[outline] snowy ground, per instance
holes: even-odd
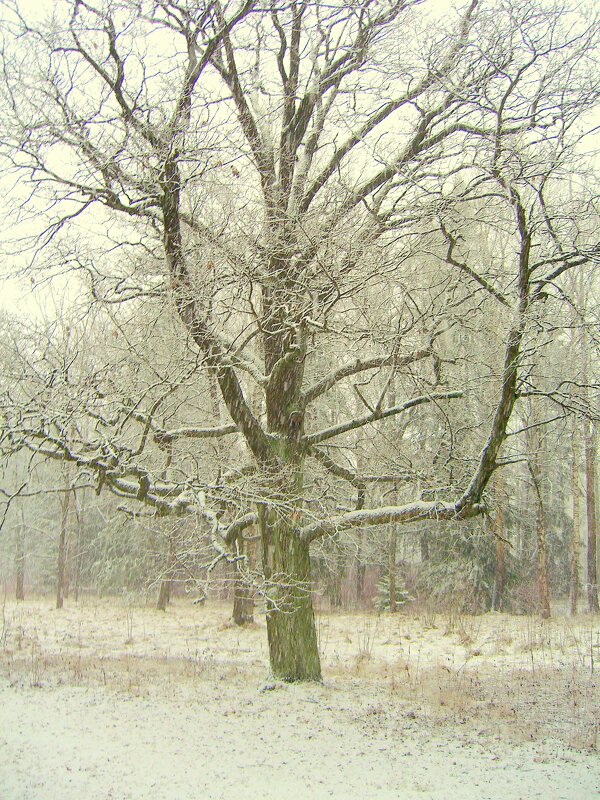
[[[268,681],[264,624],[241,630],[228,624],[228,605],[197,607],[178,601],[165,615],[148,608],[88,600],[56,612],[47,600],[5,605],[0,611],[0,800],[163,800],[327,798],[426,798],[466,800],[533,798],[585,800],[600,796],[599,716],[600,620],[595,617],[546,621],[495,615],[468,617],[324,615],[318,619],[325,678],[322,685],[287,686]]]

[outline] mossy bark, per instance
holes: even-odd
[[[274,677],[289,682],[321,680],[321,669],[311,592],[311,569],[308,543],[300,539],[294,528],[292,515],[266,512],[263,508],[261,515],[261,532],[265,575],[270,585],[267,603],[267,629],[271,670]]]

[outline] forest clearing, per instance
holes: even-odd
[[[600,789],[599,724],[600,623],[596,616],[544,619],[496,614],[478,616],[431,614],[318,613],[317,617],[324,683],[286,684],[268,679],[268,654],[263,619],[243,628],[230,623],[231,605],[214,601],[200,607],[178,598],[165,614],[147,606],[111,599],[85,598],[56,612],[50,598],[4,603],[0,655],[0,781],[5,799],[94,798],[175,800],[182,797],[447,798],[594,798]]]

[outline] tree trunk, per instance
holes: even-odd
[[[580,500],[579,477],[579,450],[575,425],[574,426],[572,444],[572,503],[573,527],[571,545],[570,574],[570,613],[572,616],[577,614],[577,610],[579,594],[579,556],[580,534]]]
[[[332,562],[328,570],[328,594],[333,608],[341,609],[343,602],[342,593],[343,581],[346,565],[346,560],[344,556],[344,552],[338,540],[334,540],[333,545]]]
[[[234,583],[232,618],[235,625],[243,626],[254,622],[254,593],[244,575],[244,562],[236,562],[233,566],[233,585]],[[220,426],[223,422],[223,412],[218,380],[217,372],[213,370],[210,375],[209,387],[211,402],[215,425]],[[245,567],[251,568],[250,560],[255,558],[255,543],[247,541],[241,536],[237,539],[238,553],[246,556]],[[221,460],[223,448],[220,439],[216,439],[215,448],[220,462]]]
[[[394,614],[397,610],[396,589],[396,563],[397,541],[397,529],[395,524],[391,522],[389,531],[388,554],[389,593],[389,612]]]
[[[157,602],[157,610],[165,611],[170,601],[172,588],[172,584],[176,561],[174,543],[174,534],[170,533],[168,537],[168,549],[166,561],[166,568],[160,586]]]
[[[342,605],[342,574],[339,569],[339,564],[335,562],[329,576],[329,594],[332,608],[340,609]]]
[[[288,682],[321,680],[321,670],[311,592],[311,572],[309,545],[298,537],[293,527],[293,517],[287,512],[268,511],[263,507],[260,511],[260,520],[265,576],[269,585],[267,601],[267,630],[271,669],[274,677]]]
[[[505,581],[506,565],[506,543],[505,528],[504,505],[504,495],[502,491],[502,480],[500,474],[497,474],[494,483],[495,505],[495,518],[493,522],[493,531],[495,535],[495,560],[494,583],[491,602],[491,609],[498,612],[502,610]]]
[[[546,528],[544,518],[543,506],[538,506],[537,536],[538,562],[538,590],[540,615],[545,619],[550,618],[551,614],[550,606],[547,561],[546,538]]]
[[[495,569],[494,582],[491,606],[492,610],[498,612],[502,611],[503,605],[503,599],[505,579],[505,567],[506,545],[504,539],[497,537],[495,544]]]
[[[65,487],[61,507],[61,523],[58,547],[57,572],[56,608],[60,609],[63,607],[65,594],[66,560],[68,532],[68,522],[71,498],[71,491],[68,472],[66,474]]]
[[[233,620],[236,625],[242,626],[254,622],[254,591],[250,583],[248,574],[244,574],[243,565],[243,561],[241,566],[235,565],[234,599],[233,608]],[[250,574],[255,565],[255,542],[239,536],[238,543],[238,554],[246,556],[245,564],[246,572]]]
[[[586,496],[587,535],[587,579],[588,605],[590,613],[598,613],[599,609],[597,567],[597,535],[595,478],[596,478],[595,460],[596,456],[595,433],[593,426],[587,420],[585,430],[584,444],[585,454]]]
[[[21,524],[17,527],[16,538],[15,561],[16,584],[15,589],[15,596],[16,600],[24,600],[24,581],[25,559],[25,538],[26,532],[23,508],[21,511]]]
[[[171,580],[168,578],[163,578],[161,582],[157,602],[157,610],[161,611],[165,611],[170,601],[171,591]]]
[[[77,603],[79,596],[81,585],[81,576],[83,563],[85,530],[85,515],[84,511],[85,493],[85,488],[82,488],[79,494],[75,493],[74,500],[74,505],[77,524],[77,531],[74,578],[74,598]]]
[[[233,619],[234,623],[239,626],[243,626],[254,622],[254,617],[253,613],[254,605],[253,599],[249,594],[248,588],[247,584],[243,578],[236,577],[234,586]]]
[[[364,593],[364,588],[366,569],[363,559],[364,541],[364,530],[360,529],[359,533],[356,560],[356,582],[355,586],[356,600],[357,604],[361,606],[363,601]]]
[[[550,618],[551,614],[550,603],[547,558],[547,535],[545,519],[545,512],[541,490],[541,471],[538,465],[534,465],[530,463],[529,468],[533,483],[536,500],[536,528],[537,562],[538,604],[539,614],[545,619]]]

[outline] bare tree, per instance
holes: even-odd
[[[61,357],[38,343],[34,358],[24,353],[31,390],[8,390],[3,404],[5,449],[27,448],[71,464],[126,500],[144,502],[163,513],[193,511],[211,533],[219,559],[244,560],[234,547],[242,531],[256,523],[260,531],[271,668],[286,681],[321,678],[311,596],[310,543],[343,530],[421,520],[463,520],[480,512],[520,395],[534,392],[530,364],[541,324],[563,300],[562,275],[599,257],[597,244],[582,241],[577,223],[554,199],[599,92],[591,64],[598,31],[596,16],[568,6],[472,1],[441,22],[432,5],[411,0],[348,3],[160,2],[83,3],[64,0],[44,28],[24,19],[17,2],[7,7],[4,157],[33,190],[32,213],[47,222],[37,237],[31,275],[36,281],[43,270],[82,275],[96,306],[92,319],[116,338],[100,368],[80,357],[72,340]],[[360,474],[353,452],[360,439],[407,415],[411,419],[401,460],[391,473]],[[197,401],[212,374],[216,377],[229,422],[206,426]],[[372,481],[399,484],[404,499],[388,506],[364,507],[365,487]],[[227,435],[243,462],[211,470],[206,444]],[[177,443],[184,464],[174,479],[159,478],[164,443]],[[503,241],[502,259],[475,247],[483,228]],[[168,329],[172,352],[152,354],[153,346]],[[490,313],[498,329],[496,349],[485,339]],[[432,423],[426,441],[416,434],[424,419]],[[391,375],[396,376],[396,400],[387,402]],[[460,357],[450,348],[454,335],[462,338]],[[429,455],[436,464],[415,475]]]

